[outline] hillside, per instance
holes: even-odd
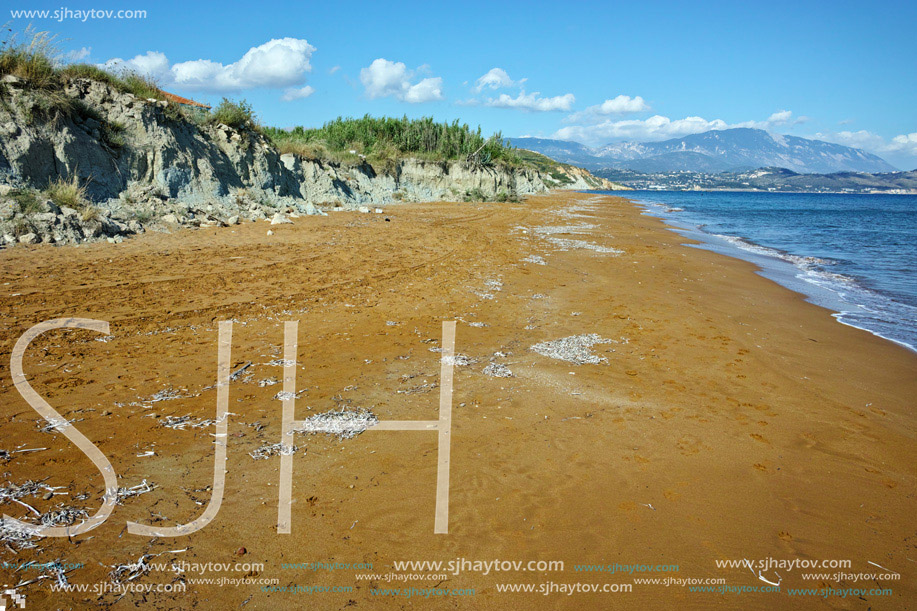
[[[591,170],[615,168],[644,172],[673,172],[677,171],[708,172],[741,171],[764,167],[783,167],[799,173],[866,172],[892,172],[896,169],[879,157],[862,150],[831,143],[792,136],[772,134],[764,130],[747,128],[721,129],[658,142],[620,142],[592,149],[576,142],[528,138],[511,139],[512,145],[537,151],[563,161],[579,164]]]
[[[515,152],[522,163],[537,170],[541,174],[546,185],[550,188],[583,189],[612,190],[627,190],[628,188],[604,178],[599,177],[584,169],[573,165],[556,161],[542,154],[524,149],[516,149]]]
[[[450,131],[431,123],[424,134],[445,134],[445,139],[429,150],[406,150],[384,146],[366,156],[361,153],[315,155],[297,149],[295,139],[278,130],[260,128],[247,104],[226,101],[212,112],[186,108],[166,99],[154,84],[132,76],[122,78],[85,65],[60,68],[40,56],[15,56],[7,49],[0,61],[0,243],[70,243],[103,239],[117,241],[133,233],[179,226],[231,225],[247,219],[282,218],[289,214],[322,214],[330,208],[368,209],[397,202],[445,200],[506,201],[555,188],[589,188],[585,180],[605,184],[588,173],[565,165],[548,172],[521,158],[498,137],[487,139],[456,123]],[[338,127],[360,126],[360,120],[338,120]],[[361,121],[396,126],[399,120],[365,120]],[[411,125],[400,125],[409,134]]]

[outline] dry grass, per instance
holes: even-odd
[[[85,211],[90,205],[86,197],[86,191],[85,187],[80,185],[79,180],[75,175],[69,181],[59,177],[56,181],[51,182],[43,193],[59,207],[68,207],[80,211]]]

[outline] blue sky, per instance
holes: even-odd
[[[145,19],[12,19],[11,26],[18,30],[29,24],[59,34],[64,49],[83,61],[117,63],[155,73],[167,90],[213,104],[225,96],[250,100],[264,123],[278,126],[317,125],[336,116],[385,115],[433,116],[442,120],[456,119],[510,136],[533,135],[577,140],[592,145],[621,140],[657,140],[715,128],[745,125],[863,147],[908,170],[917,166],[917,2],[768,2],[487,3],[301,2],[289,5],[269,0],[256,3],[152,2],[14,3],[10,9],[145,9]]]

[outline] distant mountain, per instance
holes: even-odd
[[[637,172],[625,169],[607,169],[595,171],[597,175],[635,189],[690,191],[742,190],[749,191],[858,193],[917,194],[917,170],[907,172],[873,173],[840,172],[827,174],[804,174],[781,168],[761,168],[752,171],[712,173],[704,172]]]
[[[895,172],[895,168],[879,157],[862,150],[831,143],[793,136],[772,134],[763,130],[747,128],[721,129],[659,142],[624,142],[593,148],[574,142],[535,138],[514,138],[509,140],[514,146],[535,151],[560,161],[577,164],[592,170],[615,168],[646,172],[688,171],[693,172],[734,172],[764,167],[777,167],[786,168],[798,173],[869,172]]]

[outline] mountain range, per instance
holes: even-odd
[[[893,172],[897,169],[878,156],[852,147],[794,136],[773,134],[764,130],[749,128],[734,128],[706,132],[658,142],[620,142],[592,148],[576,142],[528,137],[509,139],[513,146],[534,151],[563,162],[579,165],[591,170],[612,169],[626,169],[641,172],[738,172],[764,167],[781,167],[800,173],[865,172]]]

